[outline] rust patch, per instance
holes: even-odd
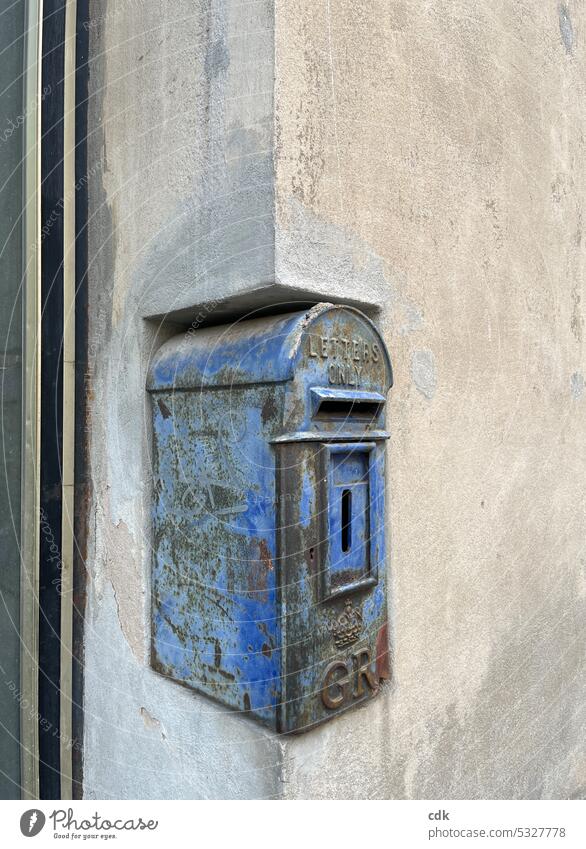
[[[274,566],[265,540],[263,539],[258,543],[260,559],[251,559],[249,570],[247,574],[247,592],[257,596],[259,601],[264,602],[268,599],[268,573],[274,570]]]
[[[262,421],[265,425],[277,415],[277,409],[273,395],[269,395],[265,401],[262,407],[261,412]]]
[[[168,407],[160,398],[157,402],[161,413],[164,419],[167,419],[173,415]]]
[[[388,639],[388,624],[385,622],[378,631],[376,642],[376,674],[379,679],[391,679],[390,658]]]
[[[261,650],[263,655],[268,658],[270,659],[272,655],[272,650],[270,646],[266,643],[264,643]]]
[[[247,575],[247,590],[249,594],[255,597],[261,602],[265,602],[268,598],[267,575],[266,569],[260,561],[256,560],[251,562],[249,571]]]
[[[268,629],[266,623],[261,621],[262,622],[257,622],[257,627],[262,634],[263,634],[268,638],[269,638],[269,634]]]
[[[259,546],[260,556],[262,561],[267,570],[273,571],[274,567],[270,555],[268,548],[264,539],[259,541]]]

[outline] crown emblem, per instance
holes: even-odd
[[[344,609],[337,618],[330,624],[330,631],[333,637],[335,644],[339,649],[350,645],[357,641],[360,635],[362,628],[363,620],[361,611],[355,608],[352,601],[348,600],[345,605]]]

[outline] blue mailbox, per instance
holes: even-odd
[[[392,381],[391,363],[384,343],[373,323],[355,308],[320,303],[312,309],[201,329],[171,338],[155,355],[147,378],[153,417],[153,466],[152,667],[162,674],[260,720],[279,732],[300,732],[376,695],[382,679],[390,677],[386,600],[385,479],[386,400]]]

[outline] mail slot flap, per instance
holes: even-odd
[[[381,393],[356,390],[340,390],[314,387],[310,391],[312,399],[313,416],[333,416],[342,417],[353,416],[372,419],[382,411],[386,398]]]

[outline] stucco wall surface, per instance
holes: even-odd
[[[149,418],[145,387],[148,359],[159,343],[178,329],[173,323],[145,319],[206,301],[202,315],[210,312],[219,287],[248,288],[274,275],[272,132],[273,128],[273,8],[267,3],[215,3],[178,0],[163,4],[131,0],[122,4],[97,2],[92,3],[89,25],[90,44],[88,166],[90,200],[89,239],[89,386],[93,397],[89,429],[92,496],[88,565],[88,599],[85,636],[84,794],[86,798],[264,798],[280,794],[281,743],[262,729],[152,672],[149,667],[151,539],[150,535],[151,475]]]
[[[504,798],[584,796],[586,791],[584,653],[586,593],[584,271],[586,12],[583,2],[321,0],[233,1],[108,4],[96,0],[92,9],[90,89],[90,325],[92,528],[86,637],[85,797]],[[150,442],[144,385],[150,351],[177,328],[185,310],[213,312],[212,299],[261,288],[276,294],[300,290],[383,305],[378,319],[393,358],[396,384],[390,394],[390,611],[393,678],[374,702],[294,739],[280,739],[148,670]]]
[[[287,753],[284,784],[290,797],[565,797],[586,792],[584,654],[586,570],[585,533],[584,258],[586,19],[584,3],[506,2],[305,0],[277,3],[276,47],[277,185],[277,276],[346,274],[348,288],[365,284],[364,269],[377,269],[389,292],[382,323],[394,362],[395,385],[391,393],[391,613],[394,677],[383,699],[299,740]]]

